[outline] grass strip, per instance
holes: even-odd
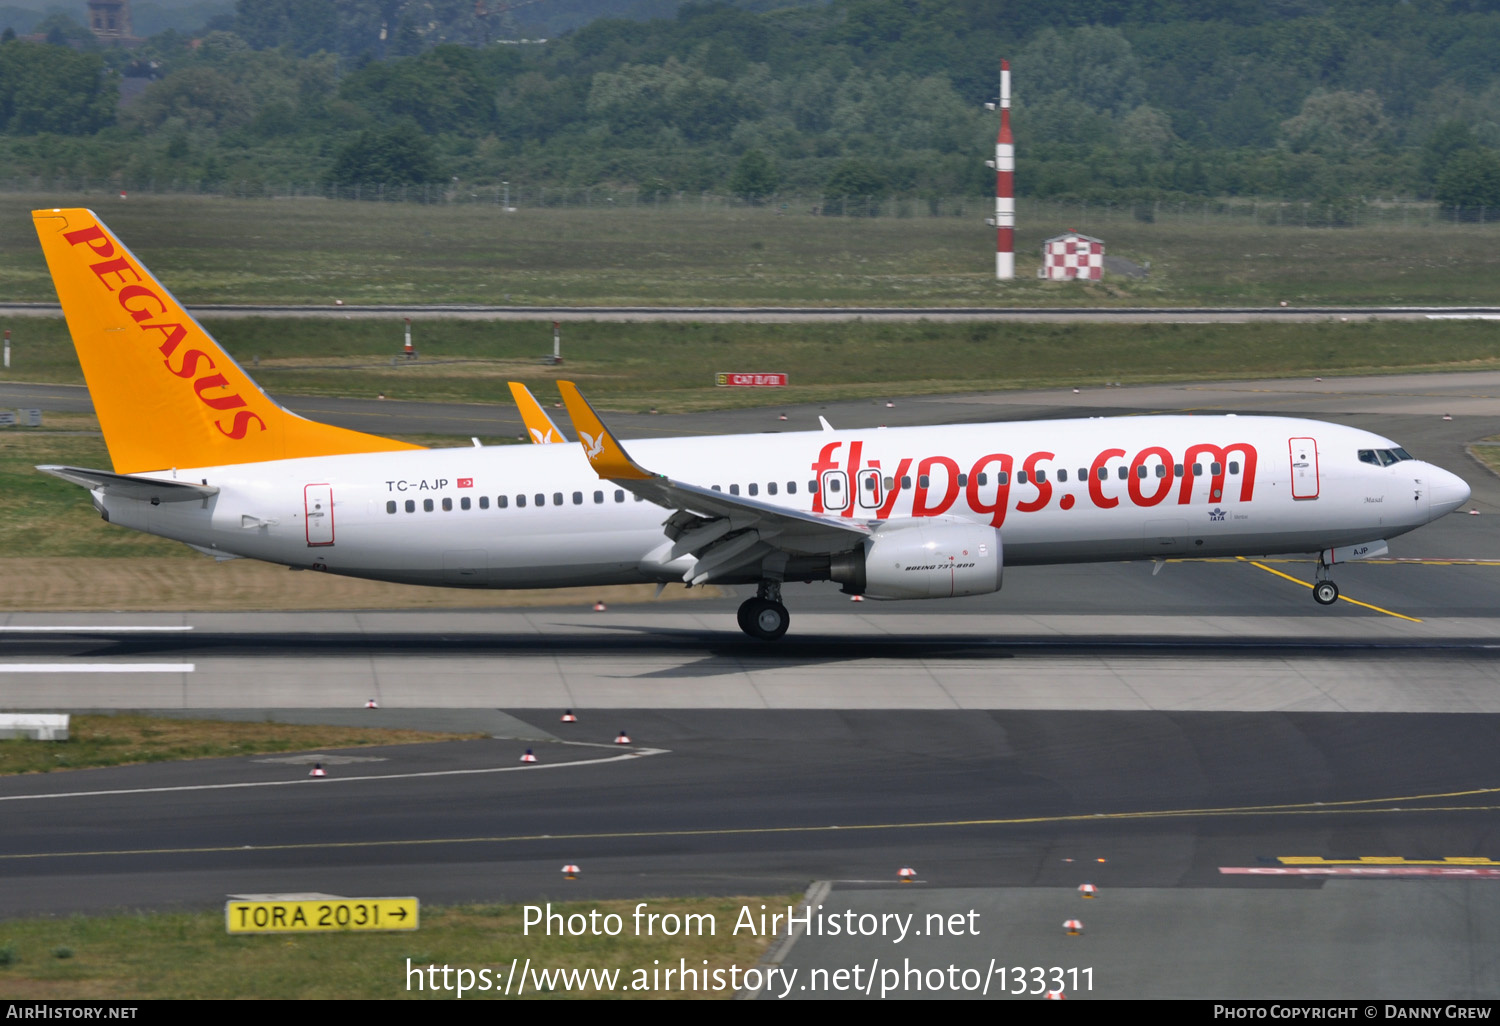
[[[70,737],[68,741],[0,740],[0,776],[207,758],[218,758],[319,749],[420,743],[483,738],[483,733],[443,733],[412,730],[148,717],[129,713],[112,715],[96,714],[73,715],[70,720]]]
[[[753,968],[770,939],[731,931],[743,908],[781,910],[800,901],[800,894],[745,898],[650,898],[646,913],[713,916],[714,936],[636,936],[632,923],[637,901],[562,902],[552,906],[562,916],[618,913],[625,927],[620,936],[538,936],[538,927],[523,935],[523,905],[475,905],[421,909],[421,929],[414,933],[355,933],[228,936],[221,911],[128,913],[0,922],[0,990],[8,999],[406,998],[456,1000],[453,991],[425,989],[408,989],[407,965],[489,970],[493,980],[516,959],[518,971],[529,957],[534,969],[619,969],[621,984],[614,989],[527,986],[527,998],[730,998],[734,991],[653,986],[652,971],[685,964],[698,972]],[[465,995],[464,1000],[500,997],[493,990]]]

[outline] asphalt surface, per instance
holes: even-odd
[[[1493,759],[1500,731],[1500,482],[1473,463],[1464,446],[1500,430],[1500,374],[1021,392],[675,417],[614,417],[624,436],[809,427],[820,412],[841,426],[1192,410],[1307,415],[1375,428],[1471,481],[1478,516],[1455,515],[1392,542],[1392,559],[1336,569],[1347,601],[1325,611],[1298,584],[1242,561],[1102,565],[1009,571],[1000,595],[942,604],[853,604],[831,589],[788,589],[794,632],[779,646],[752,645],[732,627],[734,599],[612,609],[239,616],[200,614],[13,614],[0,622],[0,666],[47,663],[59,672],[0,674],[0,708],[143,708],[244,717],[480,725],[494,740],[354,753],[386,760],[330,766],[332,779],[310,780],[305,763],[238,759],[0,780],[0,917],[131,907],[208,907],[238,893],[416,894],[429,903],[696,894],[798,894],[813,880],[834,881],[829,908],[981,914],[987,933],[898,948],[887,938],[800,938],[780,964],[806,971],[909,957],[922,964],[1098,965],[1091,996],[1500,997],[1494,917],[1498,879],[1395,876],[1500,863],[1500,781]],[[446,419],[494,410],[351,401],[328,418],[368,430],[451,431]],[[1326,859],[1327,875],[1288,875],[1295,858]],[[123,674],[87,665],[172,664],[178,669]],[[1089,928],[1066,940],[1059,924],[1075,913]],[[1306,582],[1309,564],[1266,563]],[[134,636],[118,626],[194,628]],[[1076,897],[1082,881],[1101,887],[1095,904]],[[584,871],[571,883],[558,872],[569,861]],[[0,406],[27,404],[5,385]],[[517,761],[530,746],[541,769]],[[894,883],[907,865],[919,882]]]

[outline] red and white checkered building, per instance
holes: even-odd
[[[1069,232],[1046,240],[1043,245],[1042,265],[1038,271],[1038,277],[1050,280],[1068,280],[1072,279],[1101,280],[1103,275],[1104,243],[1099,239],[1090,237],[1074,232]]]

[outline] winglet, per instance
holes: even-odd
[[[601,478],[611,480],[646,480],[656,476],[646,471],[632,460],[572,382],[559,380],[558,386],[571,421],[592,467]]]
[[[507,382],[532,442],[537,444],[566,443],[567,439],[562,434],[540,404],[524,385],[518,382]]]

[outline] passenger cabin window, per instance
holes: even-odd
[[[787,483],[787,494],[797,494],[797,484],[794,480]]]
[[[393,514],[397,512],[397,503],[393,500],[386,502],[386,509],[388,514]]]
[[[923,474],[918,476],[918,483],[920,487],[927,488],[930,486],[930,479],[929,475]]]
[[[1211,464],[1211,471],[1214,476],[1220,476],[1223,472],[1223,466],[1216,461]]]
[[[1046,470],[1036,470],[1034,476],[1035,482],[1039,484],[1046,483]]]
[[[533,499],[534,505],[538,507],[544,507],[546,504],[546,498],[544,493],[536,493]]]
[[[1238,461],[1230,461],[1228,465],[1229,473],[1232,475],[1238,475],[1240,472],[1240,466]]]
[[[516,506],[519,508],[524,508],[527,504],[527,500],[525,494],[518,494],[516,497]]]
[[[967,474],[961,474],[958,475],[958,483],[959,487],[966,487],[968,478]]]
[[[488,496],[480,496],[478,500],[478,505],[481,510],[487,510],[490,506],[490,500]]]
[[[580,491],[575,491],[572,495],[572,501],[574,505],[581,505],[583,502],[583,493]]]
[[[1181,478],[1184,476],[1184,465],[1179,463],[1174,465],[1174,477]]]
[[[1026,471],[1023,470],[1016,473],[1016,480],[1018,484],[1024,484],[1028,483],[1028,475]]]
[[[553,504],[558,506],[563,505],[564,501],[563,493],[559,492],[553,493]]]
[[[496,497],[496,507],[499,509],[504,509],[508,507],[509,501],[509,497],[505,495],[501,495]]]
[[[434,503],[432,499],[425,499],[423,502],[423,508],[425,512],[432,512],[434,509]]]
[[[1068,470],[1060,468],[1057,472],[1057,479],[1059,483],[1066,483],[1068,480]]]
[[[596,490],[593,494],[593,502],[596,504],[600,504],[604,503],[604,494],[602,490]]]
[[[463,510],[469,510],[471,507],[471,499],[468,497],[462,497],[460,500],[460,508]]]
[[[909,475],[903,475],[901,479],[901,488],[911,488],[911,479]]]
[[[1203,466],[1200,464],[1193,464],[1193,476],[1202,476],[1203,472]]]
[[[768,483],[767,488],[768,494],[773,496],[778,494],[778,486],[776,482],[773,481]]]
[[[753,497],[758,495],[758,483],[751,483],[747,486],[748,494]]]
[[[1097,471],[1097,478],[1101,481],[1107,480],[1108,474],[1107,468],[1100,466]]]
[[[442,507],[443,511],[452,511],[453,505],[451,497],[444,497],[442,500]]]
[[[415,512],[415,501],[409,499],[405,501],[404,506],[405,512],[410,513]]]
[[[625,493],[623,489],[617,489],[615,492],[614,499],[616,503],[623,503],[625,500]]]
[[[1117,476],[1119,480],[1126,480],[1128,477],[1128,467],[1122,465],[1117,468]]]
[[[1167,469],[1165,465],[1159,463],[1154,465],[1154,473],[1157,478],[1165,478]]]
[[[740,494],[740,486],[737,484],[731,484],[729,487],[729,491],[731,495],[736,495],[736,496]]]

